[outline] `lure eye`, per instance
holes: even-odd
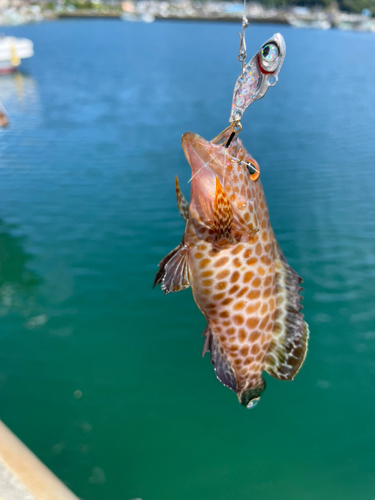
[[[248,158],[248,159],[245,160],[246,164],[246,167],[249,173],[252,180],[254,181],[258,180],[258,179],[260,175],[260,171],[258,163],[253,159]]]
[[[261,53],[263,60],[269,63],[275,62],[279,54],[279,50],[277,46],[275,44],[271,43],[266,45],[265,45],[261,51]]]
[[[279,68],[282,63],[283,59],[278,45],[273,42],[269,42],[264,45],[260,50],[258,54],[259,58],[259,63],[262,69],[264,69],[268,73],[274,73]],[[270,85],[269,78],[267,81],[268,85]],[[275,75],[276,79],[277,82],[277,75]]]

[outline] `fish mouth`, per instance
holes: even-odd
[[[192,176],[194,177],[204,168],[219,177],[220,182],[223,177],[223,170],[225,163],[225,151],[223,152],[222,146],[215,145],[193,132],[186,132],[182,137],[181,144],[187,160],[192,170]]]
[[[191,132],[187,132],[182,135],[181,144],[187,160],[190,165],[191,161],[191,153],[195,153],[196,149],[205,147],[205,141],[202,137],[195,133]]]
[[[207,141],[195,133],[187,132],[182,136],[182,147],[192,171],[191,182],[190,213],[190,217],[197,220],[207,227],[212,227],[214,218],[214,205],[216,197],[216,193],[217,177],[222,184],[225,165],[225,158],[223,153],[220,148]]]

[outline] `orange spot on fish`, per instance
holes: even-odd
[[[241,267],[241,260],[240,262],[239,258],[235,257],[237,258],[234,258],[233,263],[234,266],[238,268]]]
[[[237,285],[235,285],[230,288],[232,289],[229,289],[229,294],[231,294],[236,293],[239,289],[240,287]]]
[[[225,293],[219,293],[214,295],[213,294],[213,299],[217,301],[221,300],[223,297],[224,299]]]
[[[259,243],[258,243],[255,249],[256,254],[259,256],[262,254],[262,245]]]
[[[271,287],[266,288],[263,292],[263,297],[265,298],[269,298],[271,294]]]
[[[219,290],[223,290],[227,287],[227,283],[224,281],[222,281],[216,284],[216,288]]]
[[[247,319],[246,323],[247,327],[251,329],[256,328],[259,323],[259,318],[255,317],[251,317]]]
[[[233,298],[227,298],[222,301],[222,305],[226,305],[230,304],[233,300]]]
[[[244,256],[246,259],[250,257],[252,253],[252,249],[250,248],[249,248],[245,250],[244,255]]]
[[[262,330],[264,330],[267,325],[268,321],[269,321],[270,317],[269,315],[266,315],[260,324],[259,327]]]
[[[246,271],[244,275],[243,280],[245,283],[249,283],[253,278],[254,277],[254,273],[250,271]]]
[[[241,355],[246,356],[247,356],[247,355],[249,351],[249,347],[247,346],[245,346],[241,348],[240,351]]]
[[[257,354],[258,354],[260,350],[260,346],[256,343],[252,346],[251,350],[252,354],[256,355]]]
[[[272,282],[272,278],[271,276],[267,276],[265,279],[264,284],[265,287],[268,287]]]
[[[258,300],[258,302],[251,304],[246,308],[246,313],[249,314],[256,312],[260,307],[260,303],[261,304]]]
[[[243,296],[243,295],[247,293],[248,289],[247,287],[243,287],[237,294],[237,298],[239,298]]]
[[[244,308],[246,303],[244,302],[246,301],[240,301],[236,303],[235,303],[233,307],[233,309],[237,311],[240,310]]]
[[[214,267],[220,267],[225,265],[229,261],[229,257],[225,256],[223,257],[222,257],[214,263]]]
[[[224,271],[219,272],[217,276],[217,279],[220,280],[227,278],[230,274],[230,271],[228,270],[222,270]]]
[[[199,266],[202,270],[203,269],[209,265],[210,263],[210,259],[206,259],[208,258],[204,259],[200,262]]]
[[[253,283],[251,283],[254,288],[258,288],[261,284],[261,279],[259,277],[255,277],[252,282]]]
[[[234,271],[232,274],[230,281],[233,283],[235,283],[240,277],[240,273],[238,271]]]
[[[261,266],[260,265],[257,269],[258,274],[262,276],[266,275],[265,274],[265,269]]]
[[[244,319],[242,315],[237,314],[233,316],[233,320],[236,325],[240,325],[244,323]]]
[[[255,331],[251,333],[249,339],[252,342],[256,342],[260,337],[260,333],[259,331]]]
[[[237,255],[239,253],[244,249],[244,245],[240,244],[238,245],[231,250],[231,254],[233,255]]]
[[[238,337],[240,342],[242,343],[246,340],[247,334],[245,329],[244,328],[240,328],[239,331]]]

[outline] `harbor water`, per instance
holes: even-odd
[[[284,500],[375,500],[375,175],[375,67],[370,58],[375,48],[375,37],[372,33],[302,30],[270,25],[251,25],[247,31],[248,54],[253,55],[262,43],[280,29],[285,38],[288,52],[276,86],[246,112],[241,137],[258,162],[275,232],[289,263],[304,279],[304,312],[311,331],[309,351],[302,370],[293,382],[282,382],[267,376],[267,387],[258,406],[249,411],[239,405],[234,394],[216,380],[209,358],[201,359],[204,320],[188,291],[164,296],[160,289],[151,289],[158,261],[180,242],[184,225],[175,205],[174,174],[178,174],[183,192],[188,196],[190,171],[180,145],[181,134],[189,130],[211,139],[227,126],[233,87],[241,66],[237,62],[239,24],[182,22],[128,23],[115,20],[71,20],[2,28],[3,33],[33,40],[36,55],[23,63],[21,73],[0,76],[0,97],[12,125],[0,132],[0,418],[79,497],[86,500],[222,500],[243,499]]]

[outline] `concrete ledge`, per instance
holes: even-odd
[[[0,500],[78,500],[78,498],[5,426],[0,420]]]

